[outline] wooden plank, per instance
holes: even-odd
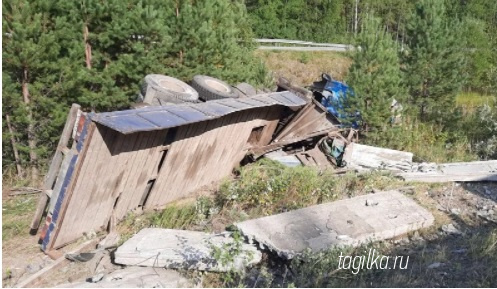
[[[149,144],[149,148],[144,153],[142,157],[142,161],[140,165],[141,171],[136,175],[135,192],[130,200],[127,207],[127,211],[133,210],[139,206],[139,205],[148,182],[152,177],[154,173],[155,168],[160,160],[160,155],[159,147],[163,144],[165,137],[165,130],[161,131],[156,131],[151,137]]]
[[[174,134],[168,134],[172,139],[167,141],[171,141],[167,156],[164,161],[163,166],[157,177],[156,182],[150,194],[149,200],[144,208],[151,208],[158,207],[162,204],[161,200],[161,196],[164,192],[165,187],[169,185],[170,177],[173,173],[175,169],[174,165],[179,153],[185,147],[181,147],[180,142],[186,135],[189,127],[183,126],[176,129]]]
[[[109,188],[113,171],[117,169],[115,166],[116,165],[115,160],[118,156],[113,156],[113,153],[120,144],[115,142],[118,132],[112,130],[107,133],[104,139],[105,146],[103,150],[103,155],[98,161],[103,165],[98,177],[97,188],[91,192],[91,196],[89,201],[89,205],[84,212],[84,216],[82,219],[86,220],[85,225],[85,232],[93,231],[99,231],[101,227],[111,213],[105,206],[113,196],[109,193],[107,193]]]
[[[241,114],[232,114],[225,117],[223,122],[216,130],[216,134],[212,135],[209,141],[212,142],[212,148],[211,152],[205,152],[204,161],[200,163],[207,169],[198,173],[204,173],[203,177],[201,178],[201,182],[200,186],[208,184],[222,177],[223,177],[222,172],[223,168],[225,168],[226,164],[225,165],[226,159],[230,157],[228,155],[220,155],[225,152],[225,146],[233,146],[230,142],[229,136],[229,132],[232,127],[233,123],[237,122]],[[199,186],[198,182],[196,185]]]
[[[163,183],[161,194],[159,200],[159,205],[162,205],[182,197],[183,192],[179,191],[185,182],[184,178],[187,167],[185,160],[189,154],[195,154],[200,152],[191,151],[190,144],[191,146],[191,138],[189,137],[195,130],[195,128],[199,123],[183,128],[185,134],[183,138],[173,143],[170,147],[175,149],[169,152],[174,154],[168,155],[175,162],[171,162],[171,170],[167,181]],[[224,118],[218,118],[215,122],[220,122]],[[207,144],[203,144],[204,147]]]
[[[233,119],[230,131],[225,135],[225,139],[221,140],[218,140],[223,147],[221,154],[219,158],[222,158],[222,163],[219,164],[219,176],[215,179],[210,181],[217,181],[222,178],[228,175],[232,172],[233,168],[233,163],[236,162],[234,159],[237,154],[244,148],[238,144],[241,143],[246,144],[248,137],[247,132],[242,129],[246,127],[246,123],[247,117],[253,112],[247,111],[243,111],[245,112],[239,113],[237,117]]]
[[[187,194],[191,191],[192,187],[195,188],[197,182],[200,176],[198,175],[196,170],[195,170],[198,166],[195,159],[200,149],[204,144],[202,141],[203,136],[209,124],[209,121],[204,121],[195,126],[195,129],[191,132],[190,137],[188,141],[188,151],[182,151],[186,155],[184,160],[183,171],[183,182],[178,190],[180,192]]]
[[[120,219],[126,216],[127,212],[128,205],[132,196],[135,192],[134,184],[136,184],[136,180],[139,172],[141,168],[139,167],[142,160],[143,155],[146,154],[146,150],[150,136],[150,134],[146,132],[141,132],[138,134],[138,138],[133,149],[132,157],[133,161],[128,164],[126,174],[127,172],[127,176],[124,183],[123,189],[118,202],[115,209],[115,214],[117,219]]]
[[[134,140],[133,136],[124,135],[116,132],[112,142],[112,146],[110,150],[111,156],[110,160],[107,163],[107,170],[105,173],[107,176],[105,180],[101,180],[100,183],[104,185],[98,190],[101,198],[100,205],[94,218],[95,222],[91,225],[93,229],[97,228],[106,229],[106,225],[108,224],[109,220],[112,215],[117,196],[116,190],[119,184],[119,176],[123,177],[124,172],[127,168],[123,164],[124,155],[123,150],[127,148],[125,141],[127,139]]]
[[[239,130],[240,124],[245,122],[246,116],[251,112],[245,111],[230,115],[231,116],[224,122],[222,127],[218,129],[219,131],[217,135],[213,136],[213,145],[215,149],[213,153],[207,156],[206,164],[210,167],[205,171],[205,175],[200,179],[201,182],[196,184],[197,188],[219,180],[231,172],[232,168],[231,164],[232,162],[232,157],[231,153],[236,149],[233,140],[236,139],[240,139],[240,132],[243,136],[243,132]],[[246,142],[246,139],[242,141]]]
[[[81,172],[86,156],[89,147],[92,142],[93,134],[96,129],[95,126],[88,117],[80,118],[81,130],[75,147],[78,153],[78,157],[72,157],[75,158],[75,163],[71,175],[66,175],[65,179],[69,182],[65,188],[59,194],[56,206],[51,216],[47,216],[47,221],[42,234],[42,249],[46,252],[52,250],[61,229],[61,227],[65,218],[65,214],[70,203],[74,189]]]
[[[94,190],[94,178],[99,176],[99,170],[95,166],[102,153],[102,149],[105,145],[103,141],[107,129],[99,129],[93,122],[91,125],[93,133],[88,149],[84,156],[85,158],[81,160],[82,167],[79,174],[74,180],[74,186],[69,195],[65,197],[65,209],[62,215],[63,219],[58,222],[57,236],[54,240],[53,244],[53,248],[58,248],[80,237],[83,232],[77,224],[82,221],[81,212],[85,212],[89,200],[91,191]]]
[[[50,198],[48,212],[52,214],[54,209],[56,205],[57,199],[59,195],[63,185],[65,177],[69,168],[72,158],[77,152],[75,148],[73,148],[73,150],[67,155],[65,157],[63,161],[59,170],[58,176],[58,180],[53,188],[54,192]]]
[[[116,142],[118,143],[120,147],[119,150],[116,150],[117,158],[115,161],[115,170],[111,184],[109,186],[109,191],[108,193],[111,197],[113,201],[114,206],[112,211],[112,215],[108,217],[114,216],[117,221],[117,209],[119,204],[121,200],[121,195],[126,183],[130,170],[129,166],[132,164],[133,160],[134,153],[133,148],[138,145],[138,133],[134,133],[129,135],[119,134]]]
[[[243,158],[246,154],[253,150],[254,148],[244,145],[246,144],[241,143],[242,148],[238,154],[234,157],[233,158],[234,162],[232,165],[232,166],[236,166]],[[244,128],[242,128],[240,129],[246,133],[250,133],[250,132],[254,126],[252,123],[248,122],[247,121],[247,126]],[[246,136],[247,138],[249,137],[247,136]]]
[[[227,152],[224,154],[226,155],[225,162],[221,171],[222,173],[222,177],[230,175],[232,172],[234,167],[240,162],[241,158],[237,157],[240,155],[245,155],[245,146],[252,131],[254,125],[250,125],[250,121],[247,121],[247,118],[251,116],[252,112],[248,111],[241,115],[239,120],[234,126],[234,132],[226,142],[227,146],[226,145]]]
[[[72,130],[76,121],[77,112],[80,108],[80,106],[76,104],[72,104],[64,127],[60,138],[57,147],[66,147],[69,141],[71,136]],[[62,153],[57,149],[49,167],[49,169],[44,181],[43,190],[49,190],[53,189],[53,186],[59,169],[62,163],[63,157]],[[30,225],[30,234],[36,234],[40,224],[41,219],[47,205],[48,201],[48,196],[45,194],[41,194],[32,221]]]
[[[44,281],[50,279],[52,276],[52,274],[57,272],[63,267],[71,262],[63,256],[62,256],[53,263],[45,267],[31,276],[19,283],[14,286],[17,288],[26,288],[41,287]],[[95,248],[98,243],[99,239],[92,239],[82,244],[75,249],[68,254],[78,254]]]

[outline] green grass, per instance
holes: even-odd
[[[372,188],[383,189],[397,185],[401,182],[387,173],[372,172],[360,175],[350,173],[338,176],[329,171],[321,172],[311,167],[302,166],[293,168],[286,167],[276,162],[267,159],[263,159],[255,163],[240,169],[239,176],[236,180],[228,180],[222,184],[216,198],[217,205],[223,208],[230,208],[235,207],[239,210],[245,212],[248,216],[269,215],[296,209],[353,195],[370,192]]]
[[[37,200],[37,196],[18,196],[3,201],[2,210],[2,240],[6,241],[12,238],[21,234],[26,234],[29,230],[29,226],[31,219],[33,213],[36,205]]]
[[[406,119],[404,123],[400,126],[394,127],[386,131],[381,133],[381,137],[374,138],[364,138],[360,142],[370,145],[410,152],[414,154],[413,160],[417,162],[436,162],[438,163],[464,161],[473,161],[478,159],[477,155],[471,151],[471,145],[467,137],[460,132],[454,133],[454,130],[451,131],[444,129],[444,126],[433,123],[425,123],[415,120]]]
[[[203,287],[369,287],[388,286],[448,287],[475,286],[494,287],[497,283],[497,227],[468,228],[473,232],[461,237],[439,236],[440,226],[453,220],[440,219],[431,228],[419,231],[419,235],[428,240],[424,243],[412,242],[405,245],[395,245],[391,242],[378,242],[365,245],[358,248],[346,247],[339,249],[332,249],[317,253],[306,252],[301,256],[289,262],[284,262],[275,256],[267,255],[260,265],[245,272],[211,273],[202,274]],[[424,184],[404,182],[387,173],[373,172],[362,174],[349,173],[344,175],[335,175],[330,172],[320,172],[310,167],[289,168],[267,159],[263,159],[257,162],[241,168],[234,179],[226,179],[214,196],[203,196],[190,203],[172,204],[161,211],[143,214],[139,216],[130,214],[119,226],[125,230],[124,240],[141,229],[148,227],[156,227],[206,231],[213,232],[218,221],[223,219],[222,226],[218,226],[218,231],[224,230],[235,222],[300,208],[324,202],[370,193],[372,189],[385,190],[403,187],[407,185],[413,186],[411,197],[433,212],[436,219],[440,213],[436,208],[436,202],[425,195],[428,190],[442,188],[445,184]],[[355,256],[360,255],[372,248],[381,254],[391,256],[410,255],[408,270],[360,270],[358,274],[353,274],[351,270],[337,270],[339,253]],[[218,258],[230,260],[233,248],[217,252]],[[436,262],[446,263],[440,270],[428,270],[427,266]],[[466,249],[468,254],[456,254],[452,251],[462,248]],[[199,277],[197,272],[190,272],[192,278]],[[408,234],[410,238],[415,234]]]
[[[472,110],[477,107],[484,105],[495,106],[497,103],[497,97],[493,95],[484,95],[474,92],[464,92],[457,95],[456,100],[456,104],[457,106],[465,108],[469,110]]]

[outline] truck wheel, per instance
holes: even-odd
[[[155,105],[160,105],[160,103],[171,103],[194,102],[198,100],[198,92],[189,85],[178,79],[164,75],[154,74],[150,74],[145,77],[141,89],[141,93],[143,96],[143,102]]]
[[[238,98],[239,96],[237,92],[229,85],[223,81],[212,77],[200,75],[195,75],[192,81],[192,85],[198,92],[200,98],[206,101],[211,100],[227,98]]]
[[[249,97],[253,96],[257,94],[256,89],[251,85],[247,83],[243,82],[244,83],[240,83],[235,87],[240,93],[240,97]]]

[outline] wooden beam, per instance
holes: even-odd
[[[62,267],[69,264],[70,260],[66,259],[64,255],[55,260],[55,262],[37,272],[21,282],[15,285],[16,288],[25,288],[40,287],[43,281],[48,279],[51,277],[51,273],[57,271]],[[82,244],[74,250],[68,254],[78,254],[84,251],[91,250],[95,248],[99,241],[99,239],[92,239]],[[54,256],[61,255],[53,252],[48,256]]]
[[[71,108],[60,139],[57,148],[66,147],[67,146],[72,134],[73,128],[75,124],[78,110],[80,109],[80,105],[74,103]],[[49,170],[44,181],[43,190],[49,190],[53,189],[53,186],[61,164],[63,160],[63,154],[57,149],[52,160],[50,165]],[[40,194],[40,196],[35,213],[32,220],[30,227],[30,233],[34,235],[37,233],[43,213],[44,213],[48,203],[49,198],[48,198],[47,194]]]

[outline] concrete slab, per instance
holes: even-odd
[[[360,170],[377,169],[385,169],[395,171],[410,171],[412,163],[413,153],[364,145],[356,143],[350,143],[345,150],[344,159],[347,163],[347,166],[353,168]]]
[[[104,275],[100,281],[94,283],[90,282],[80,282],[68,283],[57,286],[59,288],[188,288],[197,287],[194,283],[184,277],[177,271],[160,268],[138,267],[128,267],[124,269],[117,270],[107,275]]]
[[[201,232],[193,231],[153,228],[148,228],[140,231],[116,250],[115,255],[115,263],[119,264],[128,265],[158,267],[181,269],[190,269],[208,271],[226,272],[232,269],[239,270],[243,268],[260,262],[262,255],[253,245],[245,244],[240,245],[242,253],[234,258],[233,262],[229,264],[220,264],[213,256],[214,248],[222,248],[234,244],[234,240],[228,232],[217,234],[209,234]]]
[[[431,226],[434,221],[432,214],[420,206],[416,202],[397,191],[385,191],[344,200],[323,204],[275,215],[247,221],[236,224],[237,228],[247,237],[276,252],[282,257],[290,259],[308,247],[315,252],[333,247],[346,245],[355,246],[372,241],[392,238],[417,229]]]
[[[462,182],[483,181],[497,181],[497,160],[491,160],[489,161],[461,162],[457,163],[451,163],[439,164],[433,169],[425,171],[420,170],[413,172],[402,173],[399,175],[407,181],[434,182],[445,182],[458,181]]]
[[[266,154],[263,156],[274,161],[276,161],[286,166],[291,167],[301,166],[302,164],[299,160],[295,155],[290,155],[286,153],[281,150],[277,150]]]

